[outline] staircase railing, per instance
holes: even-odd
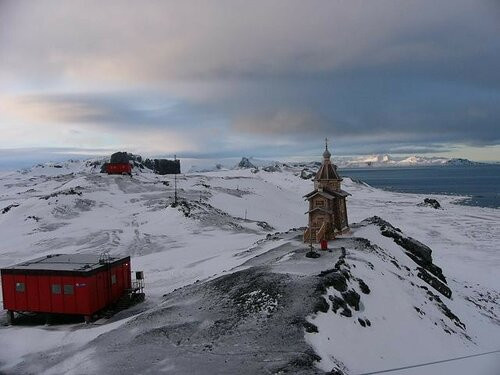
[[[326,231],[327,227],[326,222],[323,222],[319,230],[316,234],[316,241],[319,242],[323,239],[325,238]]]
[[[304,232],[304,242],[305,242],[309,241],[311,234],[311,230],[308,226]]]

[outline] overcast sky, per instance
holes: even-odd
[[[334,156],[377,153],[461,156],[477,160],[500,160],[500,0],[338,1],[43,1],[0,1],[0,160],[74,154],[82,155],[103,154],[122,149],[147,155],[171,155],[218,158],[248,155],[263,158],[309,157],[321,154],[324,136],[332,140]]]

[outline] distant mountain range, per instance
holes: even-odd
[[[386,154],[377,154],[375,155],[348,157],[332,157],[332,161],[340,168],[399,167],[426,166],[464,166],[481,165],[485,163],[477,162],[462,158],[428,157],[414,155],[405,157],[397,157]],[[321,157],[317,161],[309,162],[291,162],[271,160],[266,160],[250,157],[242,157],[241,159],[211,160],[198,160],[194,163],[189,165],[186,171],[191,172],[202,172],[231,169],[251,169],[291,165],[296,166],[302,165],[307,166],[321,163]]]
[[[461,158],[428,157],[420,156],[396,157],[386,154],[378,154],[376,155],[350,157],[332,157],[332,161],[340,168],[366,168],[389,167],[445,166],[466,166],[481,165],[486,164]],[[250,157],[243,157],[240,159],[235,158],[221,159],[181,159],[181,169],[182,173],[191,173],[239,169],[261,169],[271,171],[277,171],[287,166],[300,167],[318,167],[321,163],[320,157],[315,161],[285,161],[267,160]],[[53,166],[57,169],[63,167],[71,169],[76,168],[80,168],[84,165],[88,168],[101,168],[103,164],[110,159],[103,157],[79,161],[75,160],[69,160],[65,162],[56,162],[40,164],[24,170],[40,169],[43,170],[43,167],[48,167]],[[133,155],[131,161],[137,169],[148,168],[143,162],[142,158],[138,155]],[[43,172],[47,172],[46,168]]]
[[[398,157],[394,157],[387,154],[382,154],[378,155],[374,155],[357,157],[340,157],[335,159],[334,162],[340,167],[346,168],[369,167],[385,167],[430,166],[466,166],[482,164],[480,163],[461,158],[428,157],[418,156]]]

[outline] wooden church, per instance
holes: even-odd
[[[346,202],[346,198],[349,194],[341,189],[341,183],[342,179],[338,174],[336,165],[332,164],[331,159],[331,154],[328,149],[327,139],[323,156],[322,164],[314,179],[314,190],[303,197],[309,202],[309,209],[306,213],[309,215],[308,226],[304,234],[304,242],[320,242],[323,240],[330,240],[334,239],[336,235],[348,231],[348,224]]]

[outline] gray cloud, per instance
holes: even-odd
[[[272,135],[277,136],[281,135],[285,137],[290,135],[295,136],[301,136],[308,132],[316,134],[328,132],[332,130],[332,128],[326,119],[322,118],[314,112],[304,111],[284,110],[271,113],[267,113],[259,115],[247,116],[236,118],[233,123],[233,129],[238,132],[256,135]]]
[[[495,1],[444,0],[438,3],[429,0],[409,1],[323,1],[307,2],[288,0],[272,2],[227,1],[207,2],[103,2],[81,1],[64,2],[44,1],[28,2],[6,1],[0,2],[0,88],[21,116],[33,111],[40,122],[67,124],[78,123],[95,130],[101,128],[109,131],[170,130],[186,131],[186,137],[198,139],[203,148],[183,151],[205,155],[250,152],[265,154],[273,142],[277,153],[307,153],[326,135],[335,138],[345,152],[373,152],[377,150],[418,150],[423,153],[447,151],[457,143],[476,146],[500,145],[500,41],[500,5]]]
[[[185,103],[181,103],[171,98],[153,93],[134,94],[130,93],[111,93],[62,94],[47,94],[27,95],[16,97],[12,101],[16,111],[22,112],[29,117],[37,117],[40,122],[68,124],[95,124],[105,128],[125,129],[140,126],[147,128],[154,128],[165,125],[174,126],[183,126],[188,120],[190,126],[197,125],[194,121],[198,115],[195,105],[189,106]]]
[[[499,57],[493,48],[497,46],[498,20],[498,4],[489,1],[475,2],[460,0],[446,1],[439,4],[429,0],[399,2],[387,0],[374,2],[356,1],[317,1],[313,4],[293,0],[268,2],[228,1],[186,2],[84,1],[61,2],[37,1],[29,4],[12,1],[2,1],[2,37],[3,64],[12,69],[38,77],[72,75],[108,80],[116,73],[123,79],[137,81],[244,79],[307,76],[328,73],[335,69],[350,70],[362,67],[408,67],[425,65],[426,69],[458,75],[465,67],[468,74],[481,75],[468,69],[470,62],[477,67],[490,66],[491,56]],[[445,69],[441,64],[454,62],[452,69]],[[33,58],[25,58],[27,53]]]

